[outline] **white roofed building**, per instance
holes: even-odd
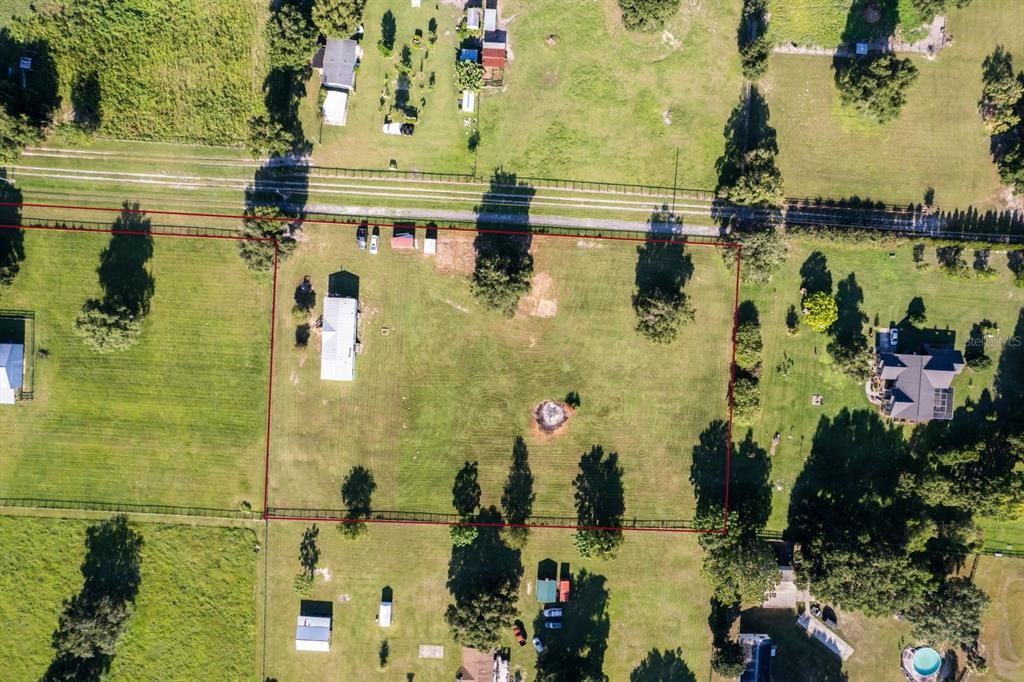
[[[330,651],[331,627],[331,618],[299,615],[297,621],[296,635],[295,640],[296,650],[303,651],[315,651],[326,652]]]
[[[353,381],[357,347],[359,309],[358,300],[351,298],[329,297],[324,299],[321,346],[322,344],[321,379],[333,381]]]
[[[0,404],[14,404],[17,395],[23,385],[24,365],[24,344],[4,343],[0,345]]]

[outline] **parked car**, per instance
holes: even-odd
[[[526,638],[525,633],[519,625],[515,625],[513,631],[516,638],[520,646],[524,646],[526,643]]]
[[[545,647],[541,639],[537,636],[532,637],[532,642],[538,654],[545,652]]]
[[[361,225],[357,227],[356,237],[358,248],[365,251],[367,244],[368,229],[366,225]]]
[[[379,235],[375,234],[371,236],[369,250],[371,255],[376,255],[378,252],[379,239]]]
[[[562,621],[558,620],[549,620],[544,623],[544,627],[547,629],[561,629],[563,626]]]
[[[402,123],[386,121],[383,126],[383,131],[385,134],[392,135],[410,136],[414,134],[415,125],[411,123]]]
[[[543,611],[543,616],[546,618],[561,618],[563,615],[563,608],[553,607],[551,608],[545,608]]]

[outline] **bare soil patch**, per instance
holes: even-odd
[[[470,274],[474,271],[476,259],[476,251],[474,245],[474,237],[468,234],[448,233],[438,236],[438,244],[437,255],[435,259],[435,269],[440,272],[448,274]]]
[[[546,272],[542,271],[535,274],[532,283],[530,293],[521,299],[519,306],[519,313],[525,315],[541,318],[551,318],[557,314],[558,302],[554,292],[554,279]]]

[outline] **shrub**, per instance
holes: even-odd
[[[296,145],[295,137],[284,125],[264,114],[250,118],[248,128],[247,147],[252,156],[257,158],[267,156],[271,157],[287,155]]]
[[[720,644],[716,644],[713,648],[711,666],[715,673],[724,678],[730,679],[740,677],[746,669],[746,665],[742,646],[736,640],[728,640]]]
[[[763,343],[759,324],[751,319],[737,325],[736,340],[736,364],[740,367],[752,372],[760,365]]]
[[[666,19],[674,15],[679,10],[680,0],[618,0],[622,15],[623,24],[627,30],[653,31],[660,28]]]
[[[900,59],[890,53],[852,59],[837,60],[835,80],[840,92],[841,101],[864,115],[881,123],[887,123],[898,117],[906,101],[906,92],[918,77],[918,68],[908,59]]]
[[[733,388],[733,414],[738,421],[748,423],[753,420],[760,408],[760,398],[759,383],[757,379],[749,374],[744,373],[736,377]]]
[[[296,576],[293,582],[293,588],[296,593],[301,596],[307,597],[311,595],[313,590],[315,577],[312,573],[300,572]]]
[[[804,320],[811,329],[820,333],[824,333],[838,320],[838,307],[834,297],[824,292],[815,292],[804,298],[803,307],[805,312]]]
[[[462,90],[477,90],[482,86],[483,72],[483,65],[473,62],[460,60],[455,63],[454,68],[454,76],[457,89]]]
[[[26,115],[11,115],[0,103],[0,163],[11,163],[17,160],[23,148],[39,139],[39,132],[31,123]]]
[[[74,324],[74,331],[84,342],[95,350],[102,353],[125,350],[137,343],[142,330],[142,317],[134,314],[125,305],[105,304],[95,300],[90,300],[83,307]]]
[[[450,527],[450,537],[455,547],[466,547],[472,545],[476,540],[479,534],[479,530],[476,526],[460,525],[454,525]]]
[[[971,274],[971,270],[963,256],[964,247],[958,246],[946,246],[936,248],[937,261],[939,261],[941,270],[950,277],[961,279],[968,278]]]

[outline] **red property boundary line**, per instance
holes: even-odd
[[[742,249],[742,243],[650,238],[614,235],[584,235],[569,233],[547,233],[524,230],[486,229],[437,224],[433,230],[538,237],[554,237],[662,244],[682,244],[736,249],[736,257],[730,373],[728,396],[728,419],[723,506],[723,527],[718,529],[581,526],[558,524],[523,524],[468,522],[332,517],[269,514],[270,457],[277,285],[279,264],[279,249],[277,240],[267,237],[249,237],[242,235],[209,235],[151,231],[134,231],[71,226],[17,225],[0,224],[0,228],[45,230],[65,232],[78,232],[216,239],[239,241],[274,241],[273,264],[267,417],[264,462],[263,520],[322,522],[527,528],[542,528],[597,531],[622,531],[707,534],[724,535],[728,533],[728,521],[732,451],[733,444],[735,364]],[[34,203],[0,202],[5,207],[75,210],[107,213],[174,216],[239,221],[251,216],[228,214],[135,209],[124,206],[116,208]],[[322,224],[376,227],[393,227],[400,222],[419,222],[414,218],[398,221],[337,220],[272,217],[265,220],[302,224]]]

